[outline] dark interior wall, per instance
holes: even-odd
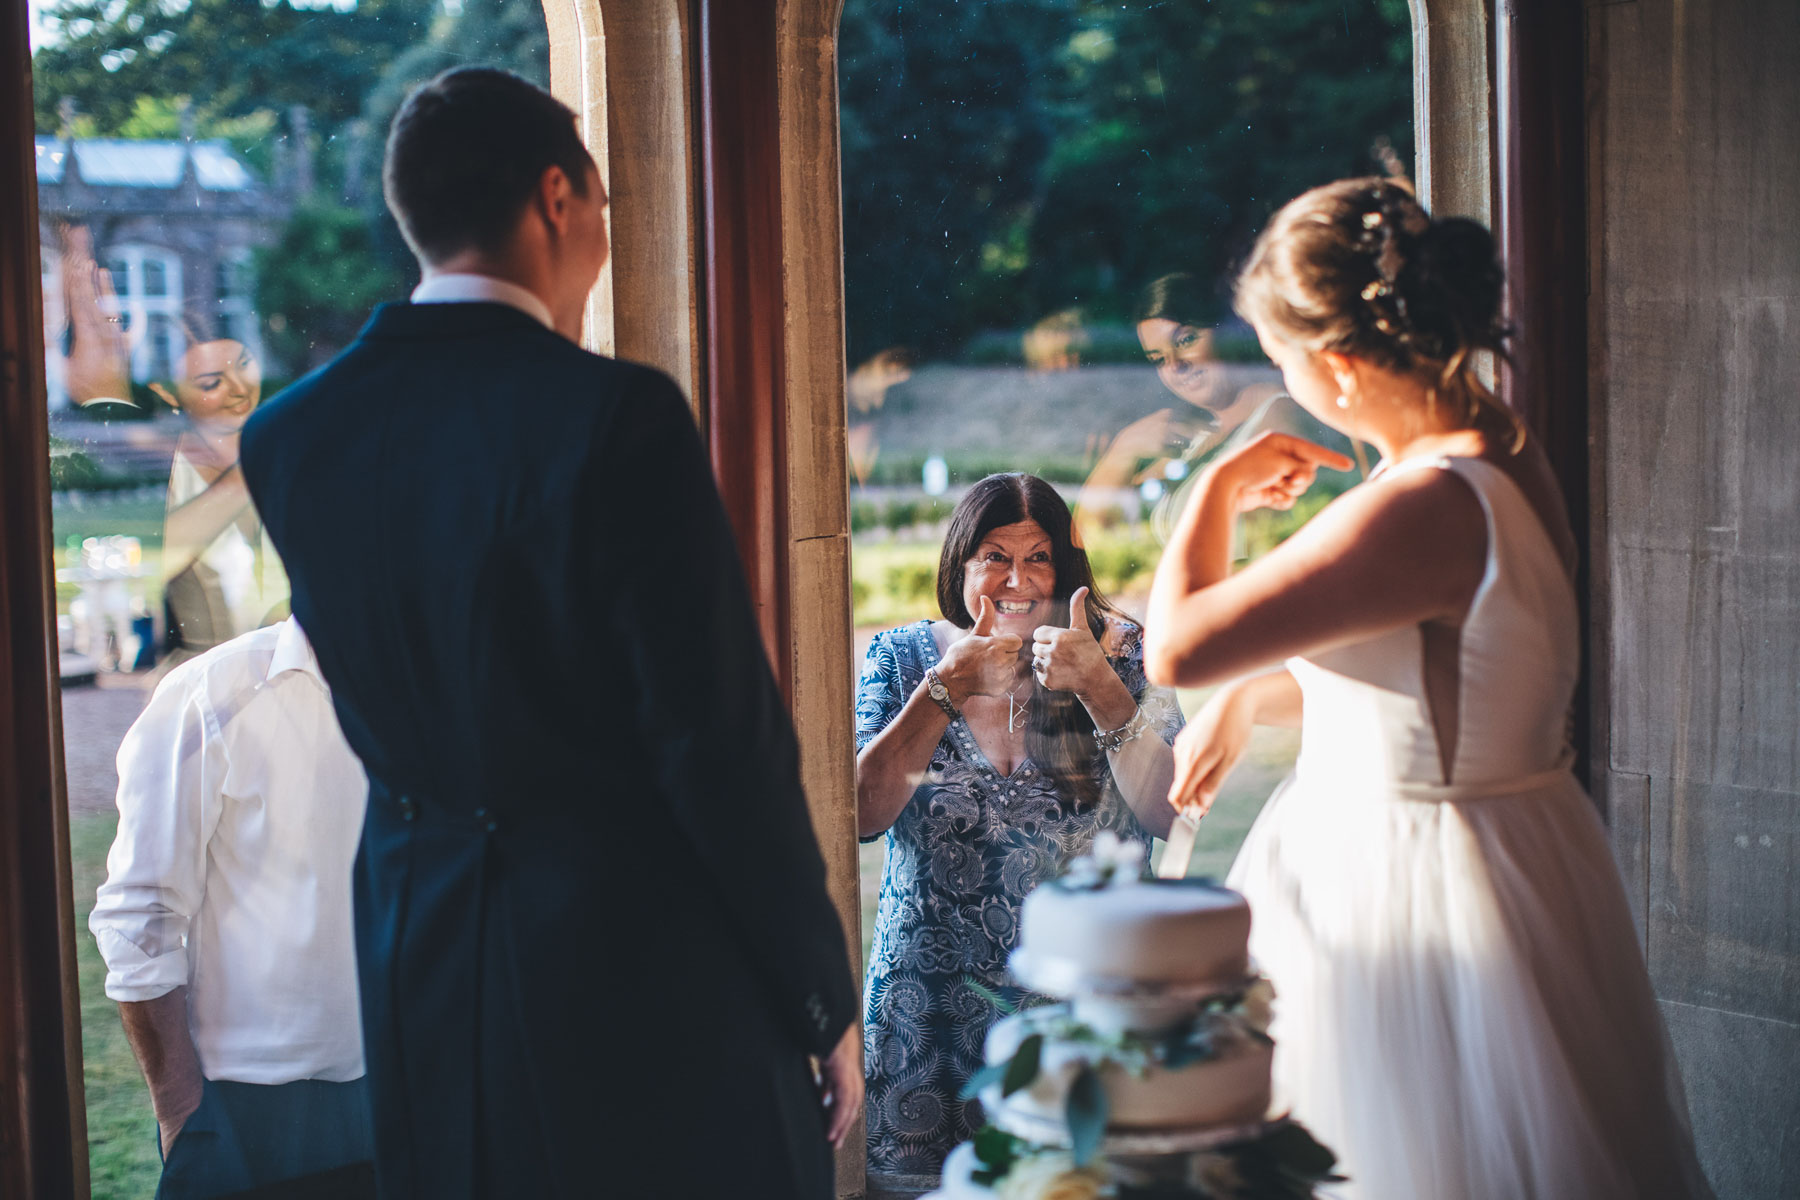
[[[1800,5],[1791,0],[1642,0],[1589,4],[1590,325],[1598,722],[1605,744],[1603,787],[1614,840],[1641,923],[1650,968],[1684,1073],[1703,1157],[1722,1198],[1800,1197],[1800,216]]]

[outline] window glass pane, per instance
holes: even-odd
[[[1284,396],[1280,378],[1230,304],[1234,270],[1277,205],[1308,187],[1346,176],[1411,170],[1411,24],[1406,0],[1299,0],[1278,5],[1046,0],[980,5],[847,0],[839,45],[843,179],[854,624],[860,646],[901,644],[898,666],[882,646],[864,664],[858,699],[859,743],[884,725],[955,630],[913,624],[942,620],[936,584],[951,512],[991,472],[1028,471],[1056,489],[1117,622],[1140,622],[1150,581],[1192,481],[1211,459],[1267,429],[1283,429],[1349,449]],[[1000,703],[970,746],[955,724],[933,753],[901,768],[928,782],[872,823],[889,834],[863,848],[865,911],[874,994],[892,977],[929,978],[917,947],[987,945],[1002,964],[1019,896],[1091,835],[1061,792],[1054,817],[1024,804],[1026,777],[1002,778],[1005,765],[1043,768],[1025,742],[1006,746],[1008,705]],[[1297,732],[1263,728],[1202,826],[1190,873],[1223,877],[1253,818],[1297,753]],[[928,1146],[883,1134],[876,1114],[910,1085],[871,1052],[871,1171],[928,1174],[965,1131]],[[1243,522],[1241,559],[1266,552],[1357,476],[1330,475],[1291,513],[1262,512]],[[952,867],[989,882],[980,923],[934,890]],[[1035,605],[1028,623],[1068,624],[1066,595],[1038,605],[1027,583],[996,593]],[[968,864],[959,856],[1030,843],[1043,852],[1022,874],[993,856]],[[1042,706],[1056,697],[1028,683],[1017,697]],[[950,1113],[961,1109],[952,1093],[934,1098]],[[1206,695],[1179,695],[1190,715]]]
[[[238,431],[256,406],[348,344],[378,302],[406,297],[417,271],[380,199],[380,162],[386,125],[409,87],[454,64],[486,61],[548,83],[548,41],[536,0],[192,0],[161,4],[34,3],[33,61],[50,411],[57,612],[73,853],[90,1158],[95,1198],[151,1197],[161,1172],[151,1092],[125,1026],[175,1002],[159,1084],[179,1090],[191,1076],[270,1085],[311,1077],[349,1086],[362,1072],[348,929],[349,866],[366,790],[325,699],[284,637],[288,582],[237,469]],[[338,1153],[367,1157],[354,1137],[316,1137],[292,1114],[277,1124],[297,1165],[314,1168]],[[198,1163],[201,1143],[186,1138],[174,1151]],[[211,652],[206,671],[182,667]],[[214,768],[229,759],[229,787]]]

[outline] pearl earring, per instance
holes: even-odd
[[[1337,395],[1335,402],[1337,407],[1341,409],[1348,409],[1350,405],[1349,399],[1346,394],[1341,393]]]

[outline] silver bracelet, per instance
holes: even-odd
[[[1104,732],[1096,729],[1093,734],[1098,748],[1101,752],[1111,752],[1120,750],[1127,744],[1137,739],[1149,728],[1150,720],[1142,705],[1139,705],[1130,719],[1122,726],[1114,730]]]

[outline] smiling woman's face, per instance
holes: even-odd
[[[1137,332],[1147,361],[1156,368],[1159,378],[1172,393],[1196,406],[1209,409],[1219,406],[1225,397],[1222,373],[1213,352],[1213,331],[1163,318],[1151,318],[1138,323]]]
[[[228,339],[193,343],[183,356],[172,402],[192,420],[215,430],[235,431],[240,428],[259,402],[262,380],[260,366],[255,356],[240,342]],[[172,399],[164,392],[164,400]]]
[[[1056,580],[1050,536],[1035,521],[1027,520],[991,530],[980,542],[973,557],[965,565],[963,600],[972,619],[979,616],[981,596],[987,595],[994,604],[998,614],[996,633],[1019,635],[1029,641],[1033,631],[1041,625],[1059,623],[1052,612]]]

